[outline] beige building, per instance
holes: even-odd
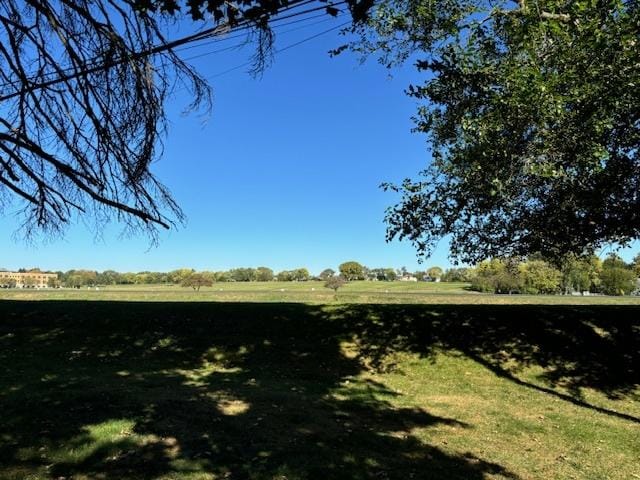
[[[0,287],[12,286],[15,281],[15,288],[48,288],[50,279],[56,279],[59,277],[54,273],[48,273],[36,271],[32,272],[22,272],[0,271]]]

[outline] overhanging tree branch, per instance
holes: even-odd
[[[0,3],[0,192],[24,202],[25,234],[60,232],[71,219],[74,212],[92,215],[99,227],[113,218],[119,219],[132,231],[143,230],[155,238],[157,227],[169,228],[185,218],[167,190],[150,171],[151,162],[157,158],[166,129],[164,102],[177,84],[189,87],[193,99],[192,108],[209,107],[211,98],[209,85],[194,69],[180,58],[177,48],[233,30],[269,32],[271,18],[283,12],[309,4],[312,0],[250,0],[237,5],[223,0],[7,0]],[[188,7],[188,15],[197,22],[210,15],[211,25],[195,33],[168,41],[163,28],[183,7]],[[262,69],[270,52],[271,35],[259,35],[256,63]],[[366,10],[369,0],[355,1],[348,2],[355,18]],[[313,10],[325,9],[329,14],[333,4],[318,4]]]

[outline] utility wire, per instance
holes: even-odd
[[[209,45],[239,38],[246,38],[246,34],[235,34],[237,35],[225,36],[220,38],[216,38],[196,44],[182,47],[175,49],[175,53],[198,48]],[[339,10],[339,15],[327,19],[327,13],[322,13],[302,18],[288,22],[279,24],[274,24],[275,20],[270,25],[272,29],[277,31],[278,28],[300,23],[304,23],[317,18],[325,18],[325,21],[329,21],[345,12],[343,10]],[[335,3],[331,6],[337,6],[347,2],[344,1]],[[315,22],[309,25],[314,25],[323,22]],[[243,29],[237,29],[236,31],[245,30]],[[285,33],[292,30],[289,30],[281,33]],[[299,27],[304,28],[306,27]]]
[[[232,31],[240,31],[255,28],[255,24],[243,18],[239,23],[230,28],[228,24],[216,26],[149,49],[132,55],[105,63],[98,58],[85,62],[84,69],[78,72],[75,67],[69,66],[43,76],[57,75],[56,79],[39,83],[26,90],[27,92],[80,76],[86,75],[104,69],[108,69],[130,60],[144,57],[172,49],[181,50],[175,46],[224,35]],[[279,17],[273,19],[272,23],[326,8],[334,5],[330,4]],[[317,0],[297,0],[277,13],[287,12],[316,1]],[[5,82],[0,88],[22,83],[21,79],[13,82]],[[23,91],[0,97],[0,101],[19,95]],[[77,72],[72,75],[58,75],[63,72]],[[345,3],[343,0],[337,4]]]
[[[30,85],[26,88],[20,90],[0,97],[0,102],[28,93],[76,78],[112,68],[126,62],[150,56],[170,50],[173,50],[180,46],[206,39],[222,35],[231,31],[235,31],[254,27],[250,21],[243,20],[229,30],[227,25],[213,27],[151,48],[143,51],[134,53],[126,57],[107,62],[91,67],[91,62],[84,68],[78,71],[73,67],[73,73],[60,76],[54,79]],[[280,17],[274,20],[282,20],[336,6],[346,2],[342,1],[335,4],[331,3]],[[316,0],[305,0],[292,3],[280,12],[285,12],[312,2]]]
[[[190,61],[199,58],[223,52],[241,48],[246,46],[249,42],[245,42],[237,43],[233,45],[215,50],[209,51],[181,59],[185,61]],[[297,31],[321,24],[326,23],[333,20],[342,15],[340,14],[335,17],[330,18],[304,25],[294,28],[278,32],[278,35],[282,35]],[[246,38],[246,35],[238,35],[233,38]],[[323,17],[326,15],[320,15]]]
[[[348,25],[351,22],[344,22],[344,23],[318,33],[286,46],[280,49],[276,49],[273,53],[280,53],[293,48],[326,34],[344,27]],[[208,80],[214,79],[252,64],[251,60],[243,63],[218,73],[211,76],[204,77]]]

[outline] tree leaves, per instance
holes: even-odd
[[[452,259],[471,263],[496,255],[525,255],[536,252],[559,257],[568,252],[584,253],[608,242],[625,242],[640,236],[640,89],[629,87],[640,79],[640,50],[635,42],[640,38],[639,6],[614,0],[606,2],[585,1],[570,5],[555,1],[523,2],[515,10],[508,1],[490,8],[481,3],[458,0],[439,2],[385,1],[372,15],[367,28],[353,29],[361,38],[351,48],[366,55],[375,54],[388,67],[418,55],[417,69],[425,74],[425,83],[410,86],[407,93],[421,103],[415,117],[416,131],[428,135],[434,159],[418,181],[407,181],[393,189],[401,193],[401,201],[387,211],[388,238],[406,238],[413,242],[420,254],[427,255],[441,238],[450,235]]]

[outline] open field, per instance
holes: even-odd
[[[186,302],[193,301],[206,302],[210,301],[225,302],[286,302],[320,304],[339,303],[452,304],[525,304],[592,305],[597,304],[630,305],[640,305],[640,297],[630,297],[538,295],[505,295],[483,294],[471,291],[465,283],[392,282],[351,282],[340,289],[336,296],[332,290],[325,288],[323,281],[304,282],[240,282],[218,283],[211,287],[203,287],[200,291],[173,285],[136,285],[101,287],[97,289],[74,289],[44,290],[0,289],[0,299],[27,300],[91,300],[114,301],[169,301]]]
[[[413,479],[640,479],[640,305],[473,305],[480,299],[521,301],[527,297],[431,293],[413,294],[417,302],[456,298],[460,304],[398,304],[406,293],[391,298],[397,304],[317,303],[259,303],[257,292],[244,292],[245,302],[228,302],[212,289],[199,292],[158,287],[140,290],[21,292],[41,301],[9,300],[16,292],[2,291],[0,305],[0,479]],[[385,299],[378,291],[352,294]],[[564,299],[597,302],[609,298]],[[58,294],[75,301],[51,300]],[[317,293],[302,291],[301,299]],[[168,293],[172,301],[157,301]],[[193,298],[218,301],[184,301]]]

